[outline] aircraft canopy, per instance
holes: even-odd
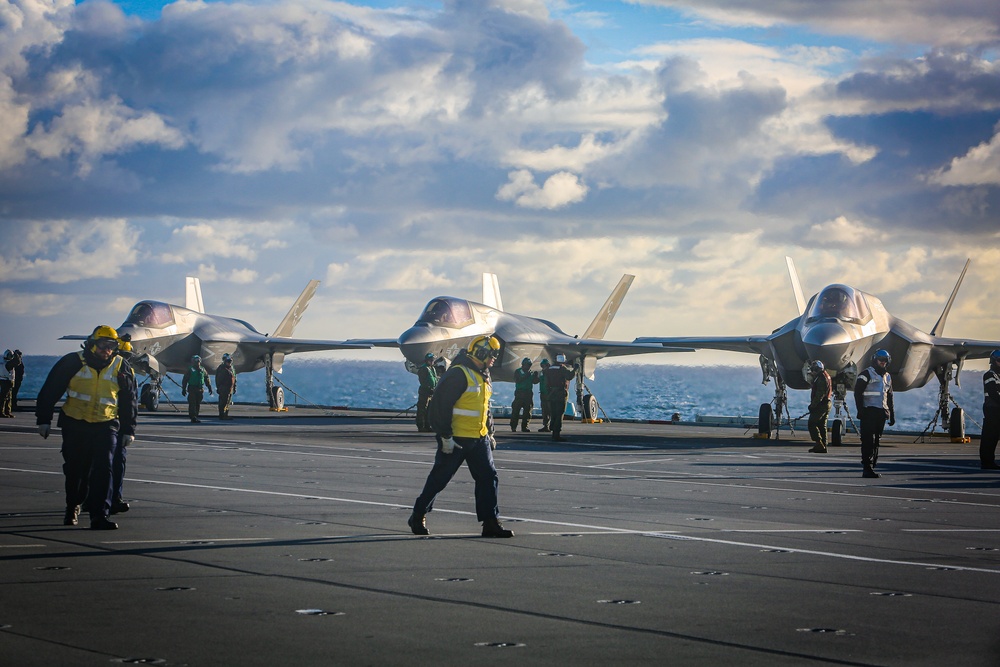
[[[471,308],[467,300],[451,297],[440,297],[430,301],[417,321],[417,324],[423,323],[452,328],[459,328],[471,324],[474,320]]]
[[[811,302],[808,311],[808,321],[831,318],[861,325],[871,319],[870,311],[862,293],[846,285],[830,285],[823,289]]]
[[[130,312],[123,325],[130,325],[149,328],[162,328],[170,325],[174,323],[174,319],[169,305],[165,303],[152,301],[144,301],[136,304]]]

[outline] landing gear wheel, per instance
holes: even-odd
[[[140,398],[141,405],[150,411],[155,411],[158,409],[159,399],[158,393],[151,385],[147,384],[142,387]]]
[[[837,419],[833,421],[831,433],[830,444],[833,446],[843,446],[844,421]]]
[[[271,406],[274,410],[281,411],[284,407],[284,393],[282,387],[272,387],[271,392]]]
[[[965,438],[965,428],[964,409],[955,406],[950,413],[949,432],[950,437],[954,440]]]
[[[598,411],[598,406],[596,398],[591,394],[586,394],[583,398],[583,419],[592,421],[596,420]]]
[[[758,434],[770,434],[774,420],[774,412],[770,403],[764,403],[760,405],[758,420]]]

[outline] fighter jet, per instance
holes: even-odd
[[[298,339],[290,337],[319,285],[319,281],[311,280],[272,334],[262,334],[246,321],[205,313],[199,278],[186,277],[186,307],[150,300],[138,301],[118,330],[119,336],[129,337],[133,349],[132,364],[136,371],[150,378],[143,386],[140,400],[147,409],[156,410],[164,373],[185,373],[193,355],[200,355],[204,365],[211,373],[221,362],[223,354],[231,354],[235,371],[239,374],[265,368],[269,406],[280,410],[284,403],[283,389],[273,385],[273,372],[280,372],[284,356],[292,353],[344,349],[369,349],[371,344],[324,340]],[[88,337],[79,335],[62,336],[61,340],[80,340]]]
[[[940,383],[938,415],[944,429],[954,436],[958,428],[964,429],[964,416],[958,406],[949,414],[950,393],[948,388],[952,377],[958,384],[961,368],[966,359],[987,358],[992,350],[1000,348],[1000,341],[984,341],[942,337],[945,323],[971,260],[967,261],[939,319],[928,334],[889,313],[877,297],[845,284],[829,284],[806,303],[792,259],[785,257],[789,276],[800,315],[768,335],[725,337],[639,337],[635,342],[752,353],[759,355],[764,384],[775,378],[774,409],[769,403],[760,405],[758,429],[763,434],[773,430],[775,412],[780,423],[783,408],[787,412],[786,387],[807,390],[810,386],[809,365],[812,360],[822,361],[833,381],[835,411],[831,440],[834,445],[841,444],[844,427],[843,414],[851,418],[844,399],[853,389],[858,372],[870,365],[873,353],[880,348],[891,354],[890,371],[894,392],[923,387],[935,375]]]
[[[407,369],[414,374],[429,353],[449,364],[477,336],[494,335],[501,343],[501,355],[491,370],[492,379],[499,381],[514,381],[514,372],[525,358],[532,359],[532,368],[540,371],[540,362],[544,357],[553,362],[558,354],[566,355],[567,363],[577,366],[577,400],[585,419],[594,419],[598,409],[597,400],[590,394],[584,395],[584,378],[593,378],[597,360],[605,357],[666,352],[693,351],[693,349],[642,343],[605,341],[604,337],[635,276],[624,275],[582,337],[571,336],[548,320],[504,312],[497,275],[490,273],[483,273],[483,303],[450,296],[437,297],[428,302],[415,324],[394,340],[385,339],[349,341],[371,343],[378,346],[398,346],[404,356]]]

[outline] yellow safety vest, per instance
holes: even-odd
[[[473,438],[478,438],[488,435],[487,420],[489,412],[489,403],[492,392],[491,385],[484,380],[483,376],[473,372],[465,366],[458,366],[466,375],[468,386],[453,407],[452,428],[454,437]]]
[[[119,386],[117,377],[122,364],[122,357],[114,356],[108,366],[99,372],[87,365],[81,351],[80,356],[83,366],[70,381],[67,391],[67,398],[62,409],[63,413],[69,417],[91,423],[98,423],[110,421],[118,417],[118,400]]]

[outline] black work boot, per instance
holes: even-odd
[[[68,506],[65,513],[63,526],[74,526],[78,524],[78,519],[80,511],[80,505],[76,505],[74,506]]]
[[[502,538],[510,538],[514,536],[512,531],[504,528],[498,519],[483,521],[482,537]]]
[[[121,499],[113,500],[110,512],[111,515],[127,512],[129,511],[130,507],[129,503]]]
[[[873,468],[869,466],[865,466],[863,473],[863,478],[880,478],[882,474],[875,472]]]
[[[423,536],[429,535],[429,531],[426,527],[425,515],[414,512],[410,516],[407,522],[413,534]]]
[[[90,528],[93,530],[113,530],[118,529],[118,524],[104,517],[99,517],[92,519]]]

